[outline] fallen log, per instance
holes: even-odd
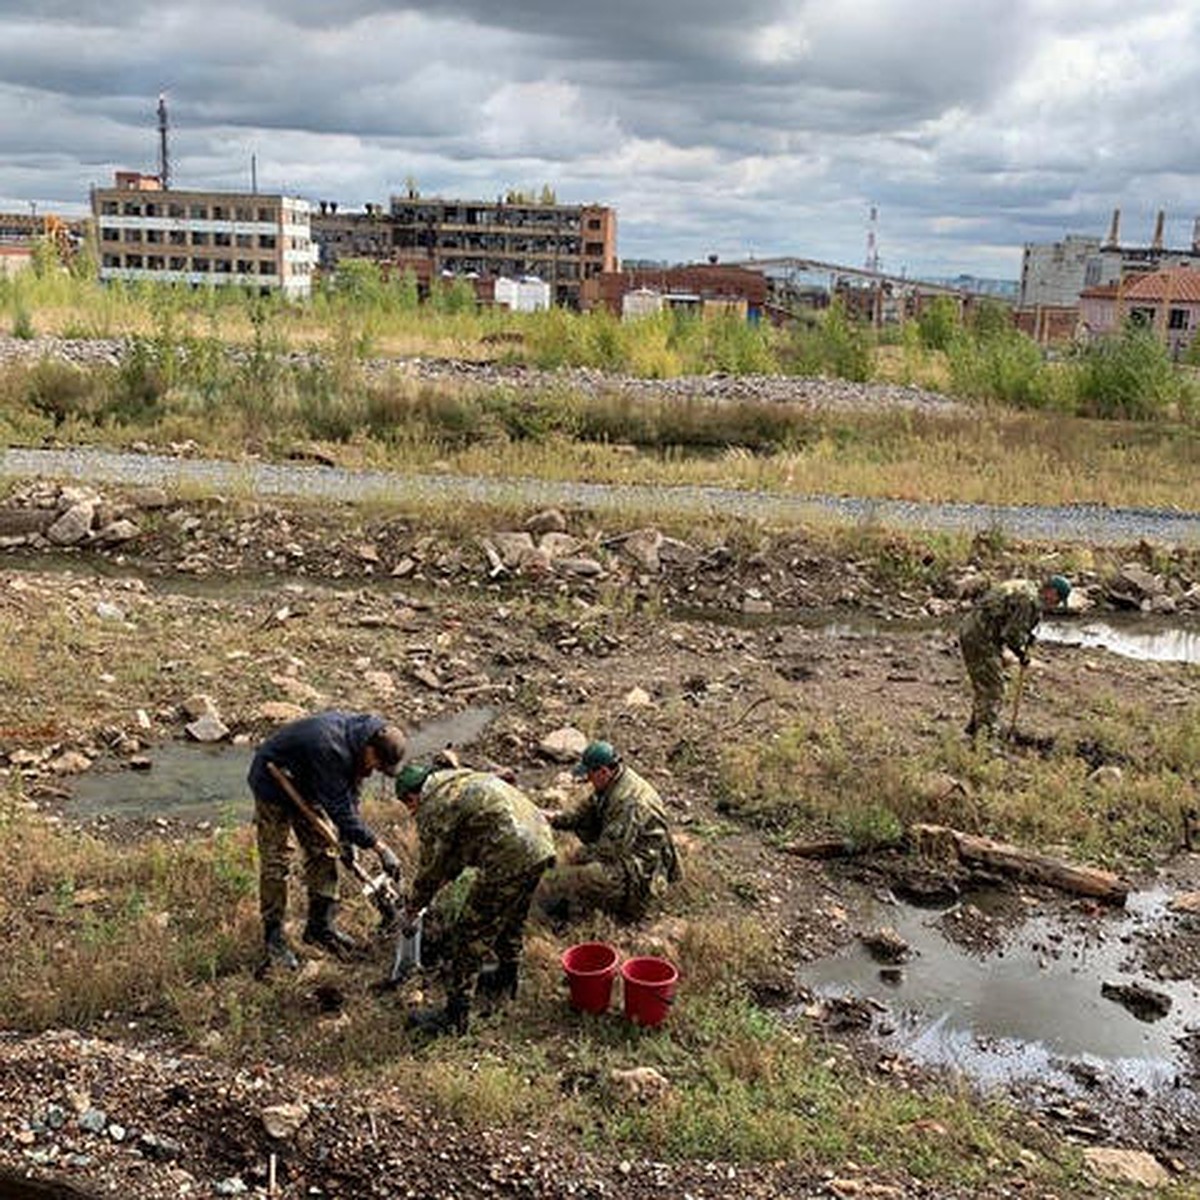
[[[826,859],[842,857],[850,857],[862,854],[881,852],[900,848],[902,843],[898,841],[858,842],[846,838],[824,838],[808,841],[797,841],[781,844],[779,848],[783,853],[802,858]]]
[[[961,861],[982,865],[1016,877],[1030,879],[1067,892],[1090,897],[1119,906],[1124,905],[1130,888],[1129,883],[1113,873],[1101,869],[1079,866],[1042,854],[980,836],[969,834],[944,826],[928,824],[914,824],[909,831],[914,845],[940,847],[952,845]]]

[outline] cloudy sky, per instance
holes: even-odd
[[[1167,243],[1188,245],[1200,206],[1200,4],[1192,0],[570,0],[244,0],[0,0],[0,209],[82,211],[90,184],[109,182],[114,168],[157,170],[156,103],[165,90],[171,114],[175,186],[247,188],[254,154],[260,190],[282,190],[351,207],[386,199],[411,177],[423,194],[489,198],[509,189],[554,186],[561,201],[615,205],[621,256],[675,260],[796,254],[857,265],[865,261],[869,206],[877,205],[879,256],[884,270],[927,276],[969,273],[1016,278],[1022,243],[1106,231],[1113,207],[1122,207],[1122,241],[1148,242],[1158,208],[1167,211]]]

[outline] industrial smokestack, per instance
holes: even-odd
[[[1115,247],[1119,246],[1119,231],[1121,210],[1118,206],[1113,211],[1109,233],[1106,246],[1111,247]]]
[[[168,124],[165,94],[160,93],[158,105],[159,134],[160,144],[159,167],[159,177],[162,190],[169,190],[170,182],[170,169],[168,153]]]
[[[1151,250],[1161,251],[1163,248],[1163,239],[1165,215],[1164,211],[1160,210],[1157,214],[1154,236],[1151,245]]]
[[[1195,254],[1200,254],[1200,215],[1194,219],[1192,242],[1192,252]]]

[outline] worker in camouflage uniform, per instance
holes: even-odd
[[[260,872],[260,908],[264,930],[266,966],[277,964],[294,970],[300,965],[284,934],[291,831],[295,833],[303,853],[308,912],[303,941],[339,953],[355,949],[355,940],[335,925],[338,897],[337,867],[339,852],[331,842],[335,831],[343,861],[351,862],[356,848],[376,849],[383,870],[394,878],[399,876],[400,861],[363,821],[359,812],[359,792],[362,782],[376,770],[394,777],[399,769],[406,745],[402,730],[373,715],[326,710],[281,726],[256,750],[247,779],[253,793]],[[299,795],[330,825],[330,836],[323,836],[291,801],[267,768],[271,763],[289,777]]]
[[[419,863],[404,917],[410,926],[442,887],[470,867],[476,871],[461,912],[448,929],[444,966],[447,993],[445,1009],[418,1010],[409,1018],[412,1025],[429,1033],[464,1032],[475,989],[492,1002],[515,996],[523,944],[523,932],[533,895],[544,872],[554,863],[555,851],[552,831],[537,807],[517,788],[494,773],[466,768],[434,769],[410,763],[398,775],[395,792],[416,819],[419,842]],[[479,971],[489,949],[499,962],[494,970]]]
[[[966,729],[967,736],[994,736],[1004,692],[1003,650],[1009,648],[1024,668],[1028,663],[1029,650],[1034,640],[1034,631],[1044,612],[1065,604],[1072,588],[1062,575],[1052,575],[1039,585],[1024,579],[1008,580],[988,590],[967,616],[961,628],[959,641],[973,689],[972,715]]]
[[[578,779],[588,779],[592,789],[587,799],[575,810],[545,814],[554,829],[574,832],[583,844],[571,861],[548,876],[539,902],[548,916],[564,920],[598,909],[625,921],[639,921],[670,883],[682,877],[663,802],[654,787],[621,760],[618,753],[608,741],[595,741],[588,745],[572,773]]]

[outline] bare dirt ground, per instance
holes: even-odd
[[[543,796],[563,787],[562,769],[539,748],[548,731],[567,725],[611,737],[668,798],[690,856],[712,857],[713,904],[760,914],[781,936],[780,970],[754,985],[760,1002],[785,1012],[804,1006],[790,969],[846,945],[864,931],[858,912],[865,898],[902,881],[913,865],[900,854],[817,862],[783,854],[771,832],[742,824],[719,787],[715,766],[724,747],[799,723],[878,731],[916,759],[963,726],[970,707],[965,676],[948,622],[967,602],[972,571],[888,581],[873,560],[837,557],[799,535],[738,546],[676,549],[681,566],[637,560],[583,518],[572,518],[567,532],[602,569],[562,573],[535,557],[497,568],[474,538],[428,532],[412,521],[358,519],[276,505],[191,503],[158,506],[137,539],[111,549],[53,553],[21,546],[0,562],[0,605],[16,623],[46,606],[62,606],[67,626],[101,631],[75,648],[79,695],[66,697],[49,671],[44,692],[9,697],[0,752],[44,813],[71,822],[71,776],[55,767],[66,750],[84,753],[92,771],[124,768],[132,757],[182,737],[181,701],[195,690],[211,693],[233,738],[256,740],[270,728],[264,702],[388,711],[413,728],[471,705],[488,704],[497,715],[467,757],[514,766],[524,786]],[[84,1181],[100,1191],[142,1197],[267,1192],[299,1196],[945,1196],[912,1179],[884,1178],[851,1163],[845,1178],[814,1178],[800,1166],[652,1162],[579,1152],[513,1131],[469,1132],[401,1098],[277,1064],[228,1065],[162,1039],[143,1024],[131,1034],[119,1014],[101,1030],[6,1036],[0,1047],[0,1160],[25,1173]],[[1022,726],[1030,741],[1004,750],[1005,768],[1019,781],[1024,761],[1052,742],[1087,755],[1094,713],[1114,705],[1181,708],[1196,702],[1196,667],[1126,660],[1098,651],[1043,645],[1024,700]],[[1196,1127],[1146,1128],[1134,1112],[1108,1112],[1103,1134],[1152,1151],[1181,1173],[1198,1168]],[[1130,948],[1153,977],[1200,977],[1200,918],[1191,917]],[[254,1113],[300,1095],[309,1109],[300,1134],[273,1140]],[[862,1029],[822,1033],[882,1071],[907,1070],[918,1087],[922,1069],[898,1067]],[[106,822],[105,837],[201,837],[193,821]],[[1200,889],[1200,858],[1180,851],[1153,880],[1181,893]],[[1068,1137],[1072,1116],[1048,1112],[1035,1096],[1015,1096],[1048,1144]],[[1021,904],[961,933],[981,951],[1001,943]],[[1081,900],[1027,887],[1067,925],[1079,919]],[[113,638],[150,658],[133,671],[112,662]],[[1019,1172],[997,1178],[994,1196],[1025,1194]],[[30,1157],[61,1129],[55,1165]],[[1174,564],[1180,594],[1196,583],[1187,558]],[[1108,605],[1098,565],[1090,591],[1099,607]],[[80,1116],[104,1106],[96,1132],[81,1129]]]

